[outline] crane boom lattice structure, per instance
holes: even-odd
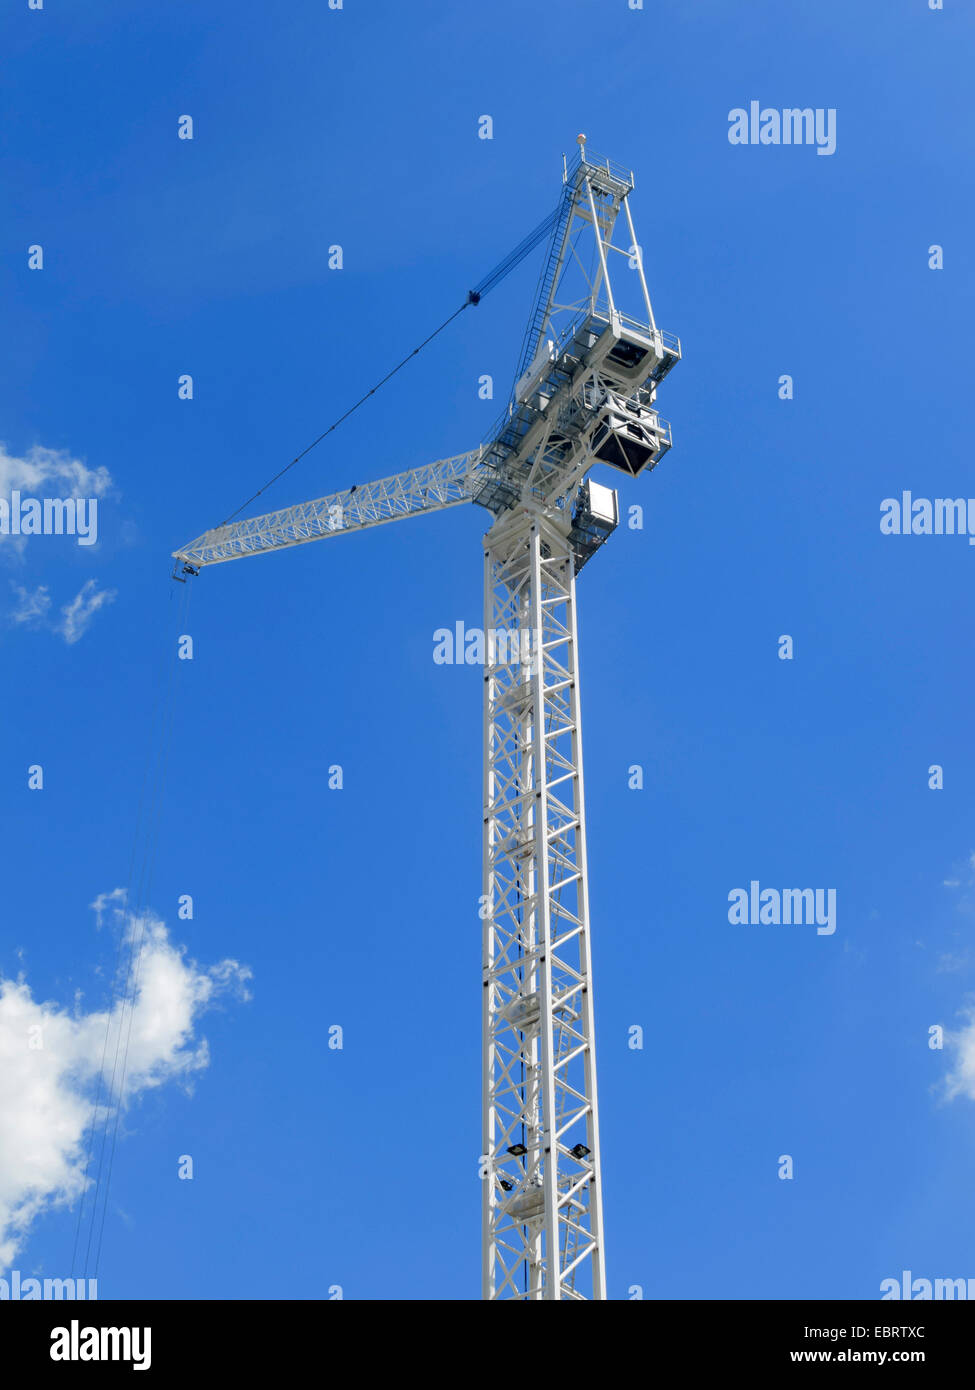
[[[672,444],[670,428],[655,409],[657,387],[681,356],[680,342],[656,327],[628,198],[633,174],[587,151],[582,136],[577,157],[564,167],[562,195],[555,210],[468,298],[474,304],[537,244],[549,239],[510,400],[485,442],[476,450],[266,515],[217,527],[174,553],[190,574],[203,567],[473,502],[492,514],[485,539],[484,679],[482,1292],[485,1299],[580,1300],[606,1298],[576,612],[576,578],[618,525],[617,492],[587,477],[598,462],[634,477],[653,469]],[[623,312],[622,301],[636,300],[636,314]]]

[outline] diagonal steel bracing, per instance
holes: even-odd
[[[485,632],[493,634],[485,676],[485,734],[483,1055],[484,1188],[483,1297],[550,1300],[603,1298],[605,1294],[577,656],[574,561],[565,523],[549,509],[524,508],[496,523],[485,539]]]

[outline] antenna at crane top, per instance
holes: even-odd
[[[482,1289],[485,1299],[577,1300],[606,1298],[576,610],[576,577],[618,526],[616,490],[588,477],[602,463],[633,479],[651,471],[671,447],[671,426],[656,413],[656,390],[682,355],[679,339],[657,328],[629,202],[633,172],[589,151],[582,133],[556,208],[475,290],[435,334],[549,238],[510,396],[484,443],[465,453],[268,514],[224,523],[173,552],[185,572],[475,502],[490,515],[485,537],[483,882],[482,907]],[[325,432],[347,418],[378,385]]]

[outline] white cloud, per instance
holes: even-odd
[[[970,969],[972,964],[972,953],[966,949],[958,952],[944,952],[938,957],[936,969],[940,972],[958,972]]]
[[[118,591],[99,589],[95,579],[89,578],[71,601],[62,606],[58,620],[50,620],[51,598],[47,585],[41,585],[31,590],[12,582],[11,586],[16,596],[16,605],[8,615],[11,622],[19,626],[48,629],[62,636],[67,644],[73,645],[84,635],[96,613],[104,606],[114,601]]]
[[[61,622],[55,628],[64,638],[68,644],[75,644],[87,629],[95,613],[106,604],[113,602],[118,592],[114,590],[99,590],[95,579],[88,579],[73,600],[61,609]]]
[[[970,851],[961,862],[954,865],[951,872],[951,876],[942,880],[943,886],[952,891],[955,900],[954,905],[958,911],[970,916],[975,910],[975,851]]]
[[[50,608],[51,600],[47,586],[41,585],[32,591],[12,582],[11,586],[17,596],[17,606],[10,614],[12,622],[19,625],[38,626],[44,621]]]
[[[953,1058],[952,1069],[945,1079],[944,1094],[950,1100],[962,1095],[975,1101],[975,999],[971,999],[960,1012],[965,1021],[959,1030],[953,1032],[946,1029],[944,1036],[944,1047]],[[959,876],[944,880],[944,887],[962,890],[956,901],[956,907],[963,912],[972,912],[975,884],[975,850],[966,855],[966,870],[955,871]],[[970,954],[967,950],[959,954],[944,953],[939,960],[939,969],[948,970],[967,968],[970,963]]]
[[[67,452],[34,445],[23,457],[12,455],[0,442],[0,495],[9,498],[12,491],[18,490],[25,496],[52,496],[82,498],[103,497],[112,489],[113,481],[107,468],[103,466],[91,469]],[[0,535],[0,552],[23,557],[27,541],[26,536]]]
[[[196,1032],[200,1015],[222,991],[235,988],[245,996],[250,970],[231,959],[203,969],[170,940],[165,924],[150,915],[142,918],[116,907],[125,942],[138,948],[131,990],[109,1010],[87,1013],[34,999],[26,979],[0,979],[0,1269],[8,1268],[34,1220],[49,1207],[75,1202],[85,1186],[86,1132],[91,1122],[95,1092],[103,1055],[113,1059],[120,1035],[128,1056],[122,1101],[123,1107],[143,1092],[208,1066],[208,1042]],[[109,902],[125,901],[123,890],[97,897],[96,910],[102,912]]]
[[[40,495],[44,487],[51,482],[57,484],[59,495],[77,497],[104,496],[112,486],[111,474],[104,466],[91,469],[67,452],[35,446],[22,458],[9,454],[4,445],[0,442],[0,494],[8,494],[15,489],[27,495]]]
[[[944,1037],[945,1048],[953,1055],[953,1069],[946,1078],[945,1095],[950,1100],[962,1095],[975,1101],[975,1003],[970,1003],[962,1012],[966,1020],[964,1026],[957,1032],[946,1031]]]
[[[66,451],[34,446],[22,456],[14,456],[0,442],[0,496],[9,499],[12,492],[19,491],[23,497],[102,498],[113,489],[113,479],[104,465],[93,469]],[[61,635],[69,645],[79,641],[97,610],[117,597],[115,590],[98,590],[95,580],[88,580],[74,599],[61,608],[59,620],[52,623],[49,618],[51,598],[47,584],[32,589],[12,584],[17,600],[16,605],[6,616],[16,626],[49,628]],[[19,562],[25,560],[28,537],[0,533],[0,554]]]
[[[96,913],[96,926],[100,931],[104,922],[104,914],[109,903],[121,903],[123,907],[115,909],[116,916],[124,916],[123,909],[127,896],[127,890],[118,886],[110,892],[98,894],[93,902],[88,906]]]

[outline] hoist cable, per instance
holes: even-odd
[[[431,333],[304,449],[225,519],[220,525],[227,525],[302,459],[378,391],[470,305],[475,305],[516,267],[551,231],[561,210],[557,208],[469,292],[466,300]]]
[[[151,789],[138,891],[129,918],[131,937],[125,984],[121,996],[115,1054],[109,1092],[109,1106],[99,1159],[99,1184],[86,1253],[85,1270],[87,1274],[97,1215],[98,1197],[102,1201],[93,1273],[97,1278],[121,1113],[125,1098],[124,1087],[127,1070],[128,1053],[146,935],[146,924],[150,910],[151,887],[169,746],[175,707],[176,663],[171,668],[160,728],[160,738],[154,783]],[[181,597],[178,624],[181,630],[185,627],[190,595],[187,589]],[[102,1186],[102,1177],[109,1127],[112,1133],[107,1172]],[[114,1124],[110,1104],[114,1100]],[[125,1048],[120,1049],[125,1032]]]
[[[171,667],[167,683],[164,669],[158,682],[141,785],[123,907],[123,925],[120,934],[90,1128],[72,1255],[72,1274],[76,1271],[78,1254],[85,1217],[90,1173],[93,1192],[84,1262],[84,1274],[87,1278],[99,1202],[103,1199],[102,1228],[108,1197],[108,1185],[102,1186],[107,1136],[111,1121],[120,1046],[127,1008],[132,1001],[131,981],[136,939],[129,927],[140,920],[147,861],[152,852],[158,823],[162,784],[160,772],[173,703],[174,671]],[[188,590],[182,590],[177,621],[182,633],[189,601]],[[107,1063],[112,1027],[118,1027],[111,1077]],[[99,1123],[103,1130],[94,1169],[92,1163]],[[120,1108],[123,1097],[120,1085],[117,1104]],[[137,867],[141,849],[141,866]]]
[[[133,1019],[137,1001],[146,937],[146,925],[151,908],[151,898],[154,879],[156,850],[169,762],[172,733],[175,720],[175,675],[176,667],[174,662],[167,709],[168,723],[163,729],[159,776],[156,789],[154,810],[155,824],[149,824],[146,860],[148,866],[138,916],[140,931],[138,943],[133,942],[132,958],[135,966],[129,997],[129,1013],[118,1088],[118,1095],[112,1137],[93,1272],[97,1278],[101,1254],[110,1188],[127,1072]],[[180,617],[180,627],[184,628],[187,622],[190,594],[187,590]],[[124,1019],[124,1004],[120,1021],[120,1037]]]

